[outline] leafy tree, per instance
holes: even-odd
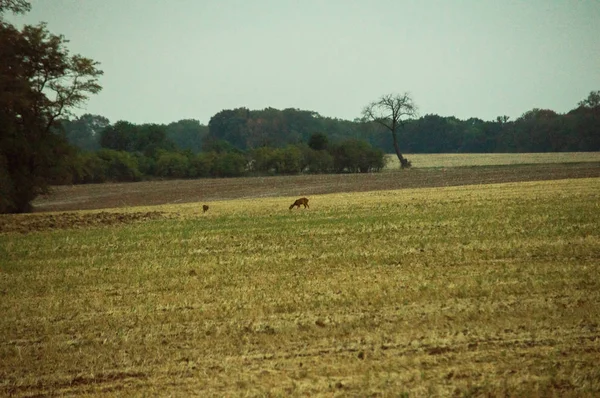
[[[136,158],[130,153],[123,151],[118,151],[107,149],[102,149],[97,152],[97,155],[103,162],[104,173],[107,180],[118,182],[127,182],[140,181],[142,174],[141,176]]]
[[[477,149],[482,147],[485,140],[485,137],[483,133],[483,127],[485,122],[483,120],[476,118],[471,118],[466,121],[462,123],[462,130],[461,143],[458,152],[485,152],[485,151]]]
[[[78,184],[95,183],[101,183],[107,180],[106,172],[107,167],[106,162],[99,157],[97,153],[93,152],[82,152],[77,155],[77,161],[75,164],[77,171],[75,174],[73,182]]]
[[[321,173],[328,173],[332,171],[334,166],[334,159],[332,155],[326,150],[316,150],[308,148],[304,152],[304,164],[302,169],[314,174]]]
[[[103,129],[110,125],[109,120],[103,116],[87,114],[85,114],[80,117],[73,120],[61,120],[61,129],[69,143],[85,151],[96,151],[100,149],[100,134]]]
[[[346,172],[355,173],[359,172],[364,173],[375,171],[380,171],[385,165],[384,153],[380,150],[371,147],[367,142],[353,139],[351,139],[334,146],[331,151],[334,163],[334,169],[339,173]]]
[[[275,149],[273,152],[271,161],[272,167],[277,174],[296,174],[301,171],[302,159],[302,152],[298,147],[291,145],[286,146],[288,147]]]
[[[414,152],[437,153],[443,153],[456,152],[461,145],[462,137],[462,129],[466,126],[454,117],[443,117],[430,114],[410,122],[410,128],[406,127],[406,147],[411,149]]]
[[[3,12],[7,10],[16,14],[21,14],[30,11],[31,7],[30,3],[25,0],[0,0],[0,17]]]
[[[263,174],[269,173],[273,167],[273,158],[275,149],[271,147],[261,147],[259,148],[253,149],[250,153],[252,169],[254,171]]]
[[[182,178],[187,177],[190,164],[189,158],[180,153],[172,152],[163,152],[158,158],[156,165],[156,175],[161,177]]]
[[[20,0],[1,0],[0,5],[0,195],[0,213],[26,212],[31,209],[31,201],[38,195],[48,191],[50,183],[63,171],[65,157],[74,158],[64,137],[55,133],[58,119],[71,115],[71,109],[82,105],[87,99],[89,94],[94,94],[102,90],[97,80],[103,72],[97,69],[98,63],[78,55],[70,55],[66,47],[67,40],[63,36],[51,34],[43,23],[36,26],[25,25],[20,31],[2,18],[4,11],[23,12],[30,10],[29,2]]]
[[[387,94],[366,106],[363,111],[363,115],[364,119],[373,121],[384,127],[391,132],[395,151],[399,159],[402,168],[408,168],[411,164],[401,153],[397,135],[404,122],[403,117],[415,117],[417,113],[417,108],[412,98],[407,92],[403,94]]]
[[[138,168],[141,174],[145,176],[156,176],[156,169],[157,161],[155,158],[146,156],[142,153],[138,152],[131,153],[135,159],[138,165]]]
[[[232,144],[225,140],[206,140],[203,144],[203,152],[214,152],[219,153],[235,152],[240,153],[241,151],[232,145]]]
[[[108,126],[100,132],[100,144],[102,148],[118,151],[125,151],[130,152],[134,151],[137,132],[136,126],[130,122],[124,121],[119,121],[114,124]]]
[[[225,140],[235,147],[243,150],[247,148],[246,133],[246,123],[249,117],[249,110],[246,108],[240,108],[232,110],[224,110],[218,113],[211,118],[208,125],[209,133],[207,137],[207,141],[210,142]]]
[[[591,108],[600,107],[600,90],[596,91],[591,91],[587,98],[579,102],[578,104],[580,107]]]
[[[514,136],[513,136],[515,147],[517,152],[545,152],[559,150],[563,146],[560,129],[559,115],[555,112],[551,110],[534,108],[533,110],[526,112],[514,122]]]
[[[587,151],[600,151],[600,91],[593,91],[587,98],[579,103],[577,108],[569,112],[566,116],[566,122],[570,129],[574,134],[577,142],[573,144],[576,150]]]
[[[167,138],[171,141],[181,150],[190,150],[196,154],[202,150],[202,141],[208,134],[208,127],[201,124],[198,120],[192,119],[183,119],[168,125],[166,130]]]
[[[141,152],[147,157],[156,158],[161,151],[175,151],[175,144],[167,138],[167,130],[166,126],[157,124],[143,124],[136,127],[136,135],[134,145],[134,151]]]
[[[190,161],[190,166],[188,174],[192,177],[210,177],[213,169],[213,165],[218,154],[214,152],[203,152],[194,156]]]
[[[157,158],[157,154],[160,150],[175,151],[175,144],[167,138],[167,130],[166,126],[157,124],[149,124],[135,125],[129,122],[123,121],[119,121],[113,125],[107,127],[100,133],[100,145],[104,148],[120,151],[135,152],[143,153],[147,157]]]
[[[328,140],[327,136],[323,133],[313,133],[310,138],[308,144],[308,146],[314,150],[326,150],[328,145]]]
[[[245,156],[242,154],[234,152],[218,153],[213,159],[211,171],[211,176],[218,177],[236,177],[243,176],[246,172],[247,161]]]

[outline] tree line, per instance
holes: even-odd
[[[137,126],[126,122],[118,122],[104,128],[99,134],[99,145],[96,150],[75,152],[60,178],[53,183],[60,184],[135,181],[150,178],[184,178],[233,177],[267,175],[287,175],[305,173],[363,173],[380,171],[384,166],[384,152],[371,146],[367,142],[355,139],[347,139],[337,143],[330,143],[326,135],[321,133],[314,133],[306,143],[288,144],[282,147],[263,146],[244,150],[238,149],[225,140],[213,141],[203,147],[202,151],[194,151],[190,148],[181,149],[168,136],[167,129],[163,126],[151,124]]]
[[[132,152],[141,150],[148,154],[159,147],[171,151],[190,151],[195,154],[201,152],[222,151],[224,144],[242,152],[263,147],[281,148],[308,142],[311,136],[316,133],[324,134],[330,143],[339,143],[345,140],[361,140],[386,153],[395,153],[394,139],[387,130],[375,121],[362,118],[351,121],[321,116],[317,112],[295,109],[279,109],[250,110],[244,107],[217,112],[206,126],[193,119],[182,120],[165,125],[150,124],[136,125],[123,121],[111,125],[107,119],[101,116],[88,114],[71,120],[67,119],[61,121],[60,129],[70,143],[84,151],[94,151],[103,148]],[[475,117],[463,121],[451,115],[447,117],[431,114],[404,120],[398,132],[398,140],[404,153],[502,153],[600,151],[600,90],[591,93],[572,110],[564,114],[545,109],[532,109],[513,121],[508,116],[500,116],[489,122]]]
[[[194,119],[181,120],[167,125],[151,124],[136,125],[122,120],[112,124],[105,117],[87,114],[78,118],[60,120],[56,133],[80,149],[71,168],[71,180],[65,175],[65,182],[76,183],[111,181],[134,181],[147,177],[176,178],[223,177],[250,175],[379,171],[383,166],[382,153],[399,153],[400,142],[404,153],[466,153],[600,151],[600,91],[595,91],[569,112],[563,115],[550,110],[532,109],[515,120],[503,115],[489,122],[474,117],[466,120],[435,115],[415,116],[414,105],[405,94],[395,98],[388,96],[382,97],[383,104],[400,116],[401,107],[409,105],[407,113],[414,117],[405,120],[375,116],[373,105],[382,105],[376,101],[366,108],[363,118],[352,121],[324,117],[315,112],[296,109],[276,109],[252,110],[241,108],[221,111],[212,117],[207,126]],[[411,163],[402,157],[403,167]]]

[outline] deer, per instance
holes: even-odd
[[[209,210],[209,206],[207,205],[203,205],[203,213],[207,212]]]
[[[302,198],[298,199],[289,207],[290,211],[294,206],[297,206],[299,209],[302,204],[304,207],[305,208],[309,208],[309,207],[308,203],[309,199],[305,197]]]

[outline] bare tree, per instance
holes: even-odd
[[[363,111],[363,118],[367,120],[373,121],[383,126],[392,133],[394,147],[402,168],[408,168],[411,164],[402,154],[400,150],[397,134],[400,129],[404,124],[405,118],[417,116],[417,108],[410,94],[405,92],[404,94],[387,94],[366,106]]]

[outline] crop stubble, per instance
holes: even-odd
[[[105,212],[72,213],[80,216],[99,214],[115,223],[41,228],[27,234],[6,230],[0,237],[1,349],[0,394],[20,396],[77,394],[102,395],[307,395],[394,396],[406,391],[412,396],[486,395],[531,396],[595,396],[600,390],[599,272],[600,224],[598,177],[571,180],[311,195],[311,209],[287,211],[291,198],[267,197],[215,202],[205,215],[196,203],[155,207],[147,219],[148,208],[122,210],[122,214],[140,214],[124,221]]]

